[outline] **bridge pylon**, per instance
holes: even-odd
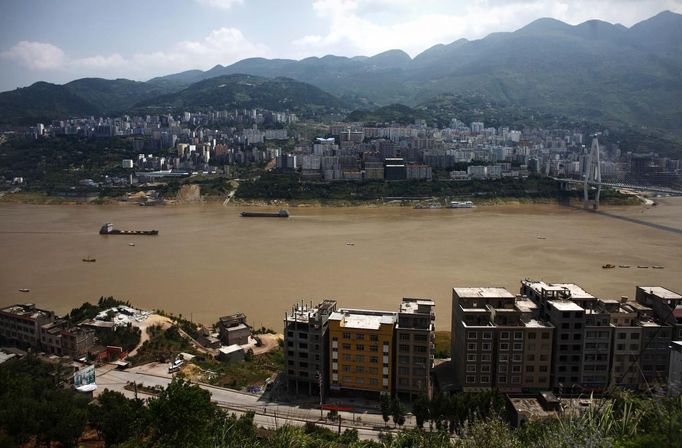
[[[601,189],[600,151],[597,137],[593,138],[591,147],[587,156],[586,162],[583,170],[584,190],[583,206],[587,209],[591,208],[595,210],[599,209],[599,204]],[[596,185],[596,192],[593,200],[589,200],[589,192],[591,188],[591,185]]]

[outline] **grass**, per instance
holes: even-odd
[[[247,356],[246,360],[237,362],[225,363],[216,360],[208,359],[202,361],[194,360],[192,362],[204,370],[209,370],[216,373],[212,377],[209,382],[214,385],[236,389],[243,389],[249,386],[263,386],[266,380],[274,373],[282,371],[284,366],[283,353],[279,348],[275,351],[256,356]]]

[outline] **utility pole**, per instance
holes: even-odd
[[[318,379],[319,395],[320,414],[320,418],[322,421],[323,417],[323,408],[322,410],[323,402],[323,384],[324,386],[322,374],[318,370],[317,372]]]

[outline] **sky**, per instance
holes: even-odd
[[[330,54],[342,56],[372,55],[391,49],[402,49],[413,57],[436,44],[452,42],[460,38],[479,39],[491,33],[513,31],[539,18],[550,17],[572,24],[594,19],[631,26],[664,10],[682,13],[682,0],[330,0],[0,0],[0,92],[41,81],[62,83],[83,77],[124,78],[144,81],[151,78],[192,69],[206,70],[218,64],[227,65],[248,57],[286,58],[299,59]]]

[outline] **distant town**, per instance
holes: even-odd
[[[430,127],[425,120],[419,119],[410,124],[386,123],[372,124],[345,122],[328,124],[299,120],[296,114],[262,109],[239,109],[210,112],[185,112],[179,115],[160,115],[80,118],[40,123],[28,129],[25,136],[49,144],[49,140],[67,136],[90,138],[130,146],[125,152],[136,156],[119,159],[114,166],[100,168],[98,177],[81,177],[70,187],[86,191],[96,191],[107,188],[152,190],[149,198],[156,198],[154,188],[175,178],[191,184],[193,178],[254,179],[266,172],[295,174],[300,181],[315,183],[352,182],[356,183],[408,181],[425,182],[460,182],[501,179],[524,179],[530,175],[554,178],[583,179],[592,139],[584,129],[490,126],[483,122],[464,123],[453,117],[445,128]],[[616,143],[602,143],[598,165],[604,182],[676,187],[682,184],[682,160],[658,156],[654,148],[648,153],[624,152]],[[17,175],[3,181],[15,191],[37,184],[30,176]],[[609,130],[602,130],[600,139],[608,142]]]

